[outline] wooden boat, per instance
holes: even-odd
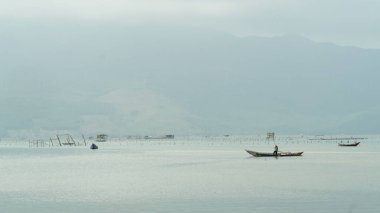
[[[248,150],[245,151],[252,155],[256,157],[287,157],[296,156],[300,156],[304,153],[302,152],[281,152],[279,151],[277,156],[276,156],[272,153],[267,153],[259,152]]]
[[[356,146],[360,144],[360,142],[356,142],[354,143],[349,143],[345,144],[341,143],[337,144],[340,146]]]
[[[90,147],[90,149],[98,149],[98,146],[97,145],[93,143]]]

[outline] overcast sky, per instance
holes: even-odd
[[[380,6],[380,1],[373,0],[262,0],[147,0],[0,0],[0,21],[15,20],[20,21],[50,21],[58,19],[72,21],[94,22],[105,21],[127,25],[148,25],[156,24],[179,25],[207,28],[229,32],[239,36],[251,35],[274,36],[274,35],[293,34],[301,35],[317,41],[331,42],[343,45],[350,45],[368,48],[380,48],[380,30],[379,26],[380,16],[378,10]]]

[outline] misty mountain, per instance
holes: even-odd
[[[339,46],[329,43],[318,43],[299,36],[259,37],[238,37],[215,31],[181,27],[157,27],[147,28],[104,25],[58,23],[54,24],[31,24],[7,23],[0,26],[0,62],[2,66],[0,73],[0,135],[38,134],[62,131],[90,134],[102,132],[117,135],[145,134],[253,134],[274,131],[280,133],[329,133],[364,134],[379,133],[380,119],[380,103],[377,98],[380,61],[380,50]]]

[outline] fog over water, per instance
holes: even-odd
[[[378,182],[380,157],[380,101],[378,97],[380,73],[380,58],[379,3],[372,0],[342,2],[338,0],[279,1],[249,0],[230,1],[224,0],[64,0],[0,0],[0,193],[0,212],[92,212],[262,212],[266,213],[283,212],[343,212],[379,213],[380,186]],[[249,155],[244,149],[271,153],[276,143],[280,151],[305,152],[301,157],[259,158]],[[361,141],[358,147],[339,147],[338,143],[354,142]],[[108,134],[108,142],[94,142],[98,134]],[[276,134],[274,142],[264,139],[268,131]],[[99,150],[90,150],[91,143],[97,143]],[[330,139],[334,137],[350,139],[320,140],[321,136]],[[76,146],[65,146],[73,141],[70,136],[76,141]]]

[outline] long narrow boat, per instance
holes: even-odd
[[[360,144],[360,142],[356,142],[354,143],[350,143],[346,144],[340,143],[337,145],[342,146],[356,146]]]
[[[272,153],[267,153],[259,152],[248,150],[246,150],[246,152],[256,157],[287,157],[296,156],[300,156],[304,153],[302,152],[281,152],[279,151],[277,156]]]

